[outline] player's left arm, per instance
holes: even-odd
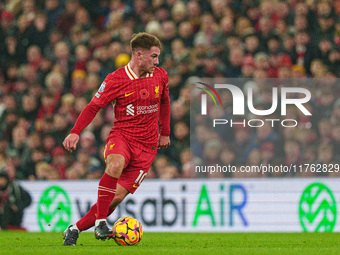
[[[163,88],[163,92],[161,97],[160,110],[160,118],[159,116],[161,130],[158,141],[158,147],[159,149],[166,148],[170,145],[170,137],[169,139],[170,131],[170,116],[171,112],[169,95],[168,78],[167,74],[165,74],[165,78],[164,80],[165,84]]]

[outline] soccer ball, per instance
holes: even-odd
[[[138,244],[141,240],[143,235],[143,231],[142,226],[137,220],[131,217],[123,217],[119,219],[118,219],[113,226],[114,238],[115,241],[118,245],[123,246],[133,246]]]

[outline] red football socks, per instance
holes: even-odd
[[[99,183],[98,190],[98,198],[97,203],[92,206],[87,214],[76,223],[77,227],[80,231],[84,231],[90,228],[95,225],[96,219],[104,219],[112,213],[114,209],[109,208],[110,204],[114,197],[116,189],[118,179],[104,173]]]
[[[77,227],[79,230],[80,231],[84,231],[94,226],[95,225],[97,210],[97,203],[93,205],[87,214],[76,223]],[[111,213],[115,210],[111,208],[109,208],[109,212],[108,212],[107,216],[111,215]]]
[[[105,173],[104,174],[99,183],[98,190],[97,207],[97,211],[96,220],[102,219],[106,219],[106,218],[108,214],[110,204],[113,199],[115,195],[117,184],[118,179],[111,176]]]

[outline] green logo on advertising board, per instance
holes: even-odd
[[[332,192],[328,187],[321,183],[313,183],[306,188],[303,192],[300,201],[299,208],[299,212],[300,222],[304,231],[307,232],[331,232],[335,226],[336,222],[336,217],[337,213],[336,202],[334,196]]]
[[[69,198],[65,190],[60,187],[56,186],[51,186],[46,189],[42,195],[38,204],[38,221],[41,231],[63,231],[67,228],[71,221],[71,203]]]

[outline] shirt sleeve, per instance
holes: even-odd
[[[100,107],[91,101],[83,110],[80,114],[78,118],[74,127],[73,128],[70,133],[74,133],[78,135],[80,134],[80,132],[88,126],[96,115],[100,109]]]
[[[171,113],[169,94],[169,89],[168,82],[169,82],[167,73],[165,71],[164,77],[164,81],[165,85],[164,86],[162,95],[161,99],[160,108],[160,115],[159,120],[160,118],[161,134],[163,136],[169,136],[170,134],[170,111]]]
[[[100,107],[100,108],[105,109],[115,98],[117,94],[117,89],[114,82],[113,81],[112,74],[109,74],[102,83],[96,94],[94,96],[91,102],[92,102]]]

